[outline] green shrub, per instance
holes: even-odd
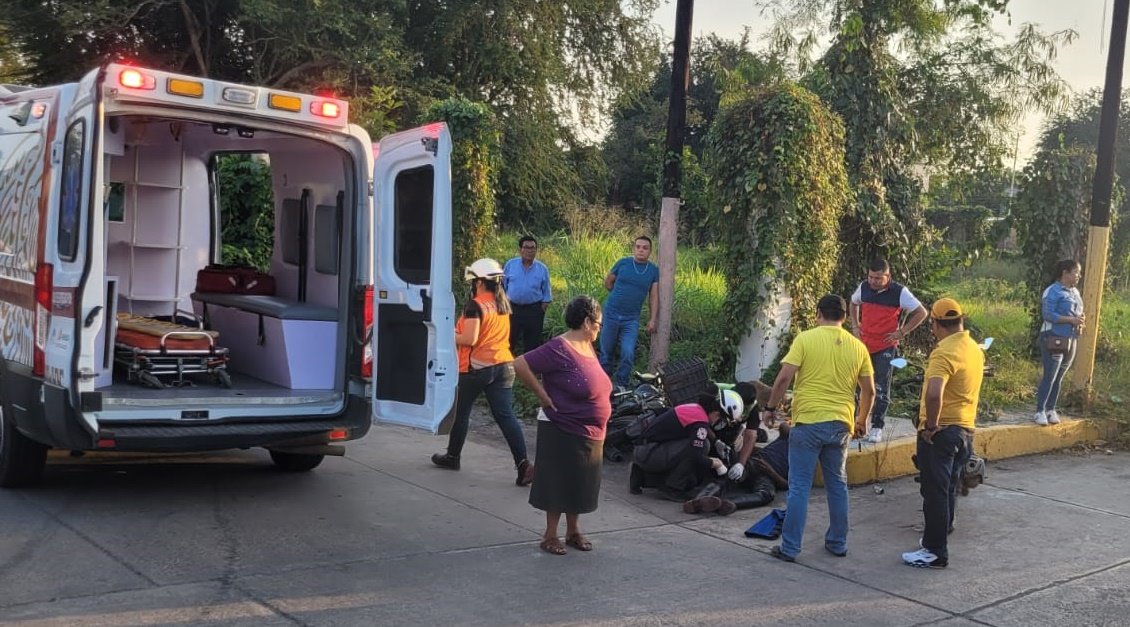
[[[216,155],[214,163],[216,173],[221,219],[221,262],[228,264],[241,264],[253,266],[262,271],[269,271],[274,237],[274,200],[269,162],[255,154],[247,153],[224,153]]]
[[[495,230],[495,195],[499,166],[499,132],[494,114],[488,106],[462,97],[456,97],[434,103],[424,114],[422,122],[443,121],[447,123],[452,137],[451,171],[453,232],[452,243],[453,282],[457,283],[462,276],[464,267],[483,256],[488,238]]]

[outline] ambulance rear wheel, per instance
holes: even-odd
[[[321,464],[325,455],[294,453],[270,450],[270,455],[272,460],[279,469],[292,472],[302,472],[311,470]]]
[[[28,438],[19,432],[12,422],[10,414],[6,414],[4,404],[0,401],[0,487],[21,487],[34,484],[41,478],[45,465],[48,447]]]

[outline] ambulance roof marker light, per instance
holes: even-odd
[[[233,104],[246,105],[254,105],[257,98],[257,93],[254,89],[238,87],[233,87],[229,86],[222,89],[222,99]]]
[[[125,69],[119,75],[119,83],[124,87],[135,89],[151,90],[155,89],[156,83],[155,79],[135,69]]]

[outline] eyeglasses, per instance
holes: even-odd
[[[596,320],[592,318],[589,318],[589,320],[593,325],[599,329],[602,325],[602,321],[600,320]]]

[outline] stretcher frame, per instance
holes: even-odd
[[[160,389],[171,386],[179,387],[196,385],[184,376],[191,374],[208,374],[214,377],[221,386],[231,389],[232,381],[226,370],[228,358],[228,348],[216,346],[213,335],[204,331],[177,331],[166,332],[160,337],[159,348],[143,348],[115,340],[114,362],[126,368],[128,382],[138,381],[151,388]],[[189,339],[184,336],[202,337],[207,339],[208,347],[199,349],[169,348],[165,345],[169,339]],[[169,383],[163,382],[160,377],[174,377]]]

